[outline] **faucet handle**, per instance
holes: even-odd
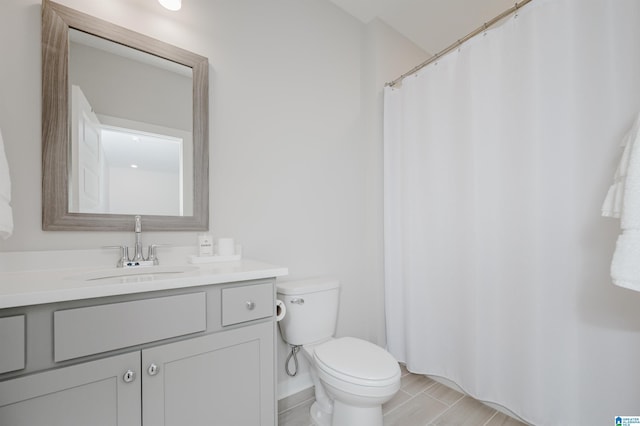
[[[159,265],[159,261],[157,255],[157,250],[156,252],[157,247],[164,247],[171,246],[168,244],[153,244],[148,246],[148,256],[147,261],[152,261],[154,266],[155,265]]]
[[[103,248],[115,249],[119,249],[120,250],[119,259],[116,266],[119,267],[123,267],[129,260],[128,251],[128,247],[126,246],[103,246]]]

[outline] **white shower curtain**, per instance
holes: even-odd
[[[619,228],[618,221],[600,217],[600,209],[622,151],[618,144],[640,110],[640,0],[535,0],[498,26],[404,80],[400,87],[385,89],[385,268],[387,341],[389,350],[413,372],[441,376],[453,381],[476,398],[502,405],[535,425],[614,425],[614,416],[640,416],[640,294],[611,285],[609,266]]]

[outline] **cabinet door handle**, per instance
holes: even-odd
[[[133,370],[128,370],[124,373],[123,378],[124,382],[127,383],[131,383],[135,380],[136,374]]]
[[[155,363],[151,363],[153,364],[150,364],[147,370],[147,371],[150,376],[154,376],[159,373],[159,368]]]
[[[255,307],[255,303],[252,301],[247,301],[246,304],[246,308],[249,310],[253,310]]]

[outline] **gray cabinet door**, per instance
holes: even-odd
[[[0,426],[139,426],[141,422],[141,381],[139,377],[140,361],[140,351],[26,376],[6,381],[0,383]],[[128,370],[136,374],[132,381],[125,383],[124,376]]]
[[[144,371],[143,396],[143,425],[148,426],[162,425],[167,426],[194,426],[207,425],[234,426],[275,425],[274,322],[257,324],[148,349],[142,352],[142,367]]]

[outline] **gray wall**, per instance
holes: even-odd
[[[428,55],[379,21],[364,25],[326,0],[185,0],[181,12],[167,12],[154,0],[58,0],[63,4],[210,58],[210,223],[213,236],[233,236],[244,246],[244,256],[288,267],[291,279],[320,275],[337,276],[343,283],[338,334],[356,336],[384,344],[382,230],[382,85],[421,61]],[[11,171],[15,228],[13,237],[0,243],[0,251],[26,251],[95,248],[133,242],[133,233],[68,232],[42,232],[41,227],[41,119],[40,2],[33,0],[4,0],[0,6],[0,53],[3,59],[0,71],[0,121]],[[145,242],[196,245],[197,233],[150,233],[144,236]]]
[[[97,114],[116,117],[188,131],[192,130],[192,78],[153,65],[143,63],[95,48],[71,42],[69,62],[69,84],[79,85]],[[163,86],[162,92],[156,89]]]

